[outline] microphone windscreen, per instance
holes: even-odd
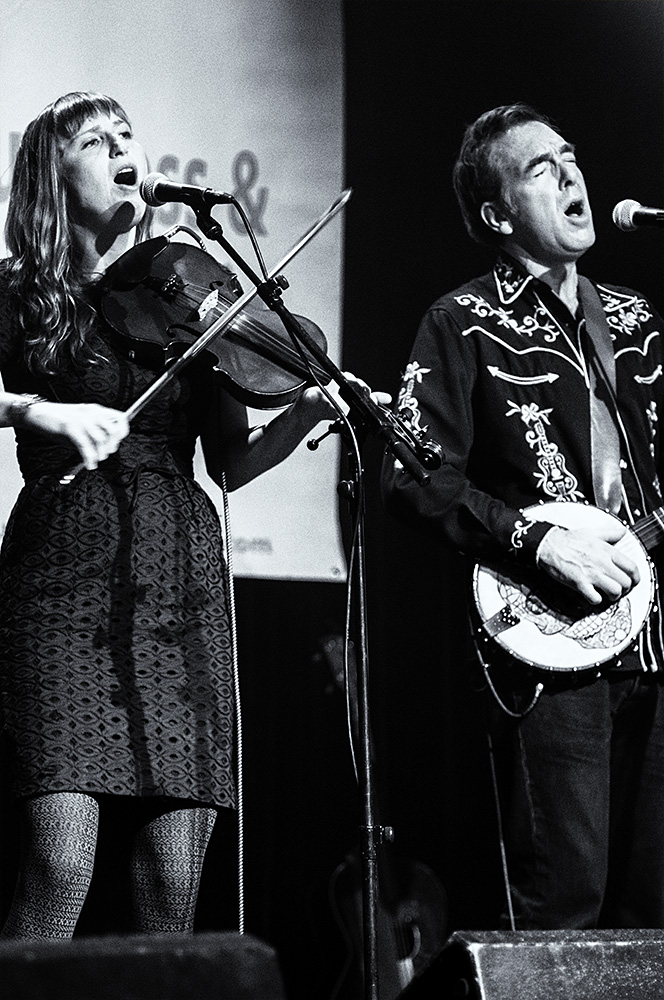
[[[633,220],[633,212],[641,207],[638,202],[632,199],[625,199],[615,205],[612,215],[613,222],[617,227],[623,231],[633,231],[636,227]]]
[[[154,172],[147,175],[142,182],[140,188],[140,194],[144,201],[149,205],[155,207],[161,206],[166,203],[157,197],[155,190],[157,184],[168,180],[165,175],[158,172]]]

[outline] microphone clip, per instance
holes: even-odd
[[[337,419],[329,423],[327,430],[317,437],[309,439],[307,442],[307,448],[311,451],[317,450],[322,441],[329,436],[336,433],[342,433],[346,430],[344,422],[340,419]]]
[[[270,308],[274,308],[281,300],[282,291],[289,287],[289,282],[283,274],[278,274],[264,281],[258,287],[258,293],[260,297]]]

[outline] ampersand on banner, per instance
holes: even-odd
[[[258,160],[254,153],[248,150],[243,150],[237,154],[233,162],[232,172],[234,181],[236,186],[232,193],[241,203],[246,212],[254,232],[258,235],[265,235],[267,231],[262,221],[266,207],[268,195],[268,187],[258,187],[253,195],[251,192],[258,179]],[[239,233],[244,233],[245,229],[236,212],[231,212],[230,217],[234,230]]]
[[[22,133],[13,131],[9,133],[9,165],[7,171],[0,172],[0,203],[8,200],[11,187],[11,180],[14,164],[21,140]],[[8,184],[2,183],[6,175],[8,178]]]

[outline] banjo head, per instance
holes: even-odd
[[[529,666],[543,670],[570,672],[594,669],[617,657],[635,642],[649,615],[654,595],[654,571],[647,552],[636,534],[628,528],[617,545],[637,564],[641,581],[625,596],[615,603],[593,607],[562,585],[552,580],[543,571],[519,568],[506,561],[475,564],[472,583],[474,603],[480,618],[479,635],[495,642],[509,655]],[[529,518],[595,533],[608,523],[617,521],[625,527],[614,515],[587,504],[571,502],[550,502],[526,508],[523,513]]]

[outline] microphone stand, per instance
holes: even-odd
[[[258,295],[281,319],[286,329],[295,341],[303,344],[319,365],[339,387],[339,394],[350,407],[350,414],[357,418],[360,424],[382,439],[407,472],[423,487],[430,479],[424,468],[437,468],[440,464],[440,453],[422,444],[414,438],[406,444],[404,428],[399,428],[392,415],[372,399],[369,390],[349,380],[327,354],[303,327],[282,301],[281,293],[289,284],[282,274],[262,279],[226,239],[221,226],[210,214],[210,210],[203,203],[192,206],[200,229],[207,238],[216,241],[252,282],[256,287]]]
[[[358,757],[359,762],[358,775],[362,820],[359,830],[359,841],[362,883],[362,909],[364,1000],[377,1000],[380,996],[380,980],[378,960],[378,920],[379,882],[378,848],[383,842],[392,840],[393,830],[378,824],[375,798],[369,700],[369,654],[367,616],[367,594],[365,552],[365,498],[362,480],[363,472],[359,456],[350,447],[347,454],[354,456],[353,478],[340,484],[340,491],[346,496],[356,528],[355,568],[358,598],[358,619],[356,645],[359,654],[356,660],[357,724],[359,746]]]
[[[365,515],[361,463],[355,462],[354,479],[339,486],[353,504],[357,521],[357,575],[359,600],[358,685],[358,713],[360,748],[359,778],[363,821],[360,830],[362,881],[364,967],[364,1000],[379,1000],[379,981],[377,935],[378,881],[377,847],[383,842],[392,838],[392,830],[376,824],[375,798],[372,761],[368,679],[369,665],[366,606],[366,578],[364,524]],[[406,443],[389,412],[374,401],[367,389],[350,381],[301,325],[282,302],[281,293],[289,284],[281,274],[262,280],[225,238],[220,224],[212,218],[210,210],[202,201],[192,205],[200,228],[206,237],[217,242],[255,285],[259,296],[280,318],[294,341],[303,344],[319,365],[339,387],[339,394],[349,405],[349,420],[363,434],[370,431],[382,439],[407,472],[422,486],[430,479],[423,467],[434,468],[440,464],[440,453],[426,448],[416,440]]]

